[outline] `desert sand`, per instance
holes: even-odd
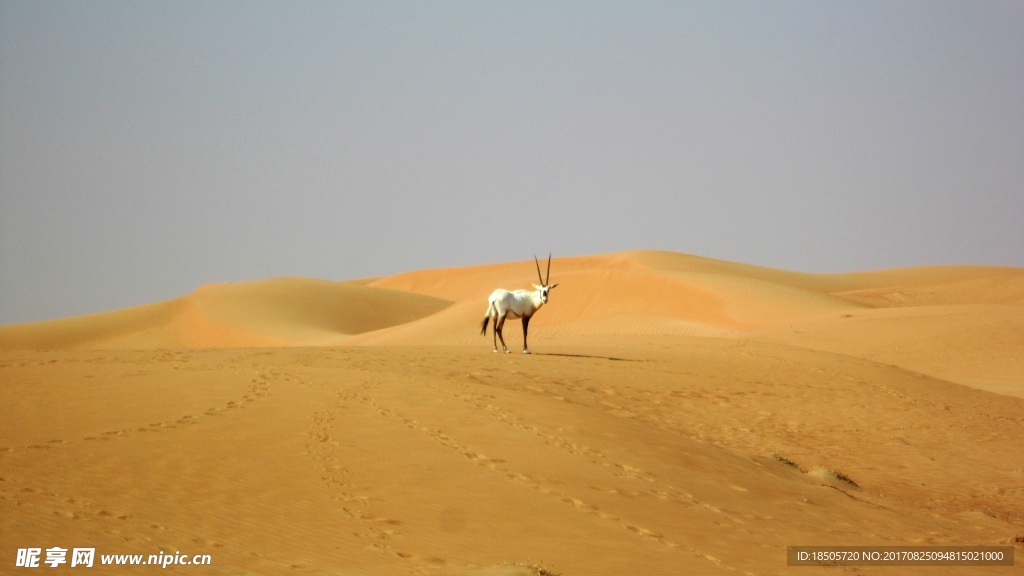
[[[491,353],[491,334],[478,334],[488,295],[495,287],[524,288],[536,279],[533,260],[341,282],[291,278],[207,286],[176,300],[76,318],[0,327],[0,574],[36,572],[15,567],[19,548],[43,548],[42,573],[288,575],[452,575],[483,576],[668,574],[1024,574],[1024,269],[959,265],[818,276],[663,252],[627,252],[553,260],[551,280],[560,284],[529,326],[532,355]],[[1015,567],[790,567],[785,554],[790,545],[1011,545]],[[210,566],[100,566],[100,555],[209,555]],[[45,548],[95,548],[95,568],[47,567]],[[509,321],[504,333],[511,350],[522,350],[521,325]]]

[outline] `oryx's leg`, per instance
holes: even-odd
[[[502,332],[504,323],[505,323],[506,315],[503,315],[496,319],[495,324],[495,333],[497,337],[501,342],[502,346],[504,352],[509,353],[509,351],[504,341]],[[496,345],[495,347],[495,353],[497,350]]]
[[[530,354],[527,344],[528,325],[531,317],[529,316],[525,316],[522,318],[523,334],[523,354]]]
[[[493,340],[493,352],[498,352],[497,344],[497,340],[499,329],[499,321],[497,315],[495,315],[493,320],[493,332],[492,336]]]

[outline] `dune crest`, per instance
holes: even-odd
[[[298,278],[280,278],[260,281],[207,285],[186,296],[165,302],[72,318],[0,327],[0,349],[134,349],[272,347],[340,344],[349,336],[408,322],[450,306],[450,302],[431,297],[350,283]]]
[[[794,272],[663,251],[632,251],[590,256],[554,258],[551,279],[559,284],[531,327],[535,339],[657,335],[755,339],[863,357],[916,370],[935,376],[1003,392],[1018,389],[1024,364],[1018,359],[1020,330],[1024,329],[1024,268],[944,266],[825,275]],[[286,278],[205,286],[188,295],[170,301],[75,318],[0,327],[0,349],[135,349],[268,347],[339,345],[486,345],[477,333],[489,293],[496,288],[529,288],[536,278],[532,259],[498,264],[407,272],[387,277],[347,282]],[[518,323],[506,330],[512,343],[518,342]]]

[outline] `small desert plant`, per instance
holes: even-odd
[[[833,469],[830,470],[831,474],[839,480],[844,482],[856,488],[861,488],[854,480],[844,473],[838,470]]]
[[[561,576],[561,573],[556,573],[538,564],[534,563],[525,564],[518,562],[506,563],[509,566],[526,568],[532,571],[537,576]]]
[[[806,470],[794,461],[784,456],[774,452],[772,452],[767,455],[771,458],[783,464],[796,469],[802,472],[806,472]]]
[[[809,470],[791,459],[775,452],[771,452],[767,456],[785,465],[795,469],[805,474],[814,473],[825,476],[830,476],[835,479],[857,489],[863,489],[851,477],[843,472],[836,469],[823,467],[817,467]]]

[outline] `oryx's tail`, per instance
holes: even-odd
[[[497,326],[497,315],[494,302],[489,302],[485,317],[482,322],[481,327],[481,335],[485,335],[488,324],[492,314],[495,316],[495,326]]]

